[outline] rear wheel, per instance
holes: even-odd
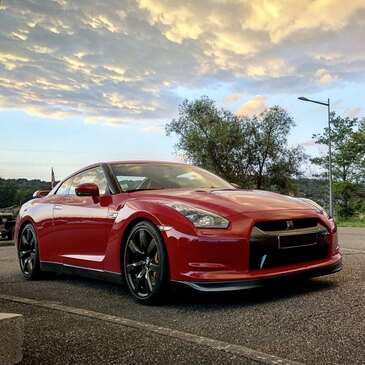
[[[18,254],[20,266],[24,276],[28,280],[34,280],[38,279],[41,275],[39,256],[38,244],[37,235],[34,226],[30,223],[28,223],[21,232],[19,239],[19,247]]]
[[[128,288],[132,296],[138,301],[145,304],[151,304],[159,302],[167,291],[169,279],[168,268],[168,260],[163,240],[157,228],[151,223],[147,221],[143,221],[136,224],[128,236],[124,251],[123,261],[124,275]]]

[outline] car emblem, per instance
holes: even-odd
[[[294,228],[294,224],[292,220],[288,220],[290,221],[286,221],[287,229],[293,229]]]

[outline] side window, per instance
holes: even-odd
[[[108,193],[107,181],[106,180],[105,176],[101,167],[95,167],[97,168],[90,169],[82,172],[74,176],[69,192],[69,194],[73,195],[77,194],[75,192],[76,185],[77,186],[84,183],[92,183],[96,184],[99,188],[100,195],[104,195]]]
[[[72,178],[70,178],[62,183],[58,189],[55,195],[67,195],[71,184]]]

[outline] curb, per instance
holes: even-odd
[[[12,365],[17,364],[22,361],[23,354],[22,345],[23,347],[24,329],[24,319],[22,315],[11,313],[0,313],[0,365]]]

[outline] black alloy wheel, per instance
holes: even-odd
[[[41,273],[40,268],[39,256],[37,235],[34,226],[30,223],[25,226],[21,232],[19,239],[19,245],[18,254],[20,266],[24,276],[28,280],[34,280],[39,278]]]
[[[123,265],[124,269],[124,276],[129,290],[133,297],[141,303],[147,304],[151,304],[159,302],[167,291],[169,278],[168,269],[168,261],[166,251],[163,240],[158,229],[151,223],[147,221],[141,221],[133,228],[129,235],[125,245]]]

